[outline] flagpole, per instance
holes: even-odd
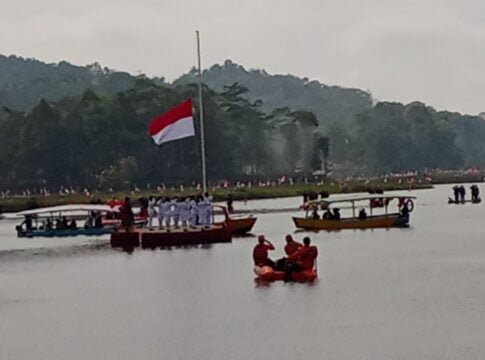
[[[196,30],[197,46],[198,68],[198,74],[199,102],[200,124],[201,151],[202,165],[202,172],[203,192],[205,193],[207,190],[206,161],[205,154],[204,122],[203,108],[202,91],[202,75],[201,66],[200,43],[200,39],[199,32],[200,31]]]

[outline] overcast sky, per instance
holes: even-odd
[[[195,64],[196,56],[194,31],[199,28],[202,37],[203,67],[221,63],[228,58],[249,68],[264,68],[270,73],[287,73],[319,80],[326,84],[360,88],[371,91],[375,99],[405,102],[420,100],[437,108],[476,114],[485,110],[485,0],[209,0],[41,0],[0,0],[0,53],[7,55],[14,54],[50,62],[66,61],[82,65],[98,61],[104,66],[133,73],[143,72],[172,80]]]

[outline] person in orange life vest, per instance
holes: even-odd
[[[297,251],[297,250],[303,246],[301,243],[295,241],[291,235],[287,234],[285,238],[286,242],[284,249],[286,256],[277,260],[274,269],[277,271],[284,271],[285,269],[286,264],[288,260],[287,257],[291,255]]]
[[[253,258],[255,266],[269,266],[273,268],[275,264],[268,256],[268,250],[274,250],[275,248],[272,243],[265,239],[264,235],[258,235],[258,244],[254,247],[253,252]]]
[[[318,250],[316,246],[310,245],[311,241],[309,237],[305,237],[303,240],[304,246],[298,249],[298,250],[288,257],[288,261],[285,268],[285,281],[291,280],[291,276],[292,272],[296,271],[300,271],[308,269],[312,269],[314,266],[314,262],[318,255]]]
[[[294,240],[293,237],[289,234],[287,234],[285,238],[285,239],[287,243],[284,248],[285,254],[288,256],[290,256],[296,252],[299,248],[303,247],[304,246],[300,243]]]

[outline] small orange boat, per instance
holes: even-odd
[[[251,215],[247,216],[231,216],[228,210],[225,206],[217,205],[213,205],[213,207],[218,208],[222,211],[225,219],[219,224],[224,224],[230,230],[233,235],[240,235],[249,233],[252,229],[257,220],[257,218]]]
[[[253,270],[257,276],[256,280],[259,281],[271,282],[276,281],[281,281],[285,280],[285,273],[282,271],[276,271],[268,266],[255,266]],[[317,278],[317,272],[316,267],[313,268],[291,273],[291,281],[295,282],[306,283],[313,283]]]

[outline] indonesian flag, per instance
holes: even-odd
[[[188,99],[169,110],[165,113],[153,119],[148,126],[148,132],[158,146],[168,141],[176,140],[195,135],[192,113],[192,99]]]

